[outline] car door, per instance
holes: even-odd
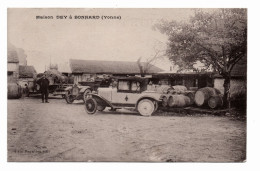
[[[132,81],[124,80],[119,80],[117,89],[115,90],[117,91],[112,91],[112,103],[115,105],[126,105],[133,106],[135,105],[137,100],[140,95],[140,91],[138,91],[136,86],[133,85],[136,85],[136,82]]]

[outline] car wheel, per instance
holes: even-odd
[[[88,94],[92,92],[90,91],[92,90],[89,89],[85,90],[85,91],[83,95],[83,99],[85,103],[87,98],[88,98]]]
[[[155,107],[154,112],[156,112],[158,108],[158,106],[159,106],[157,101],[154,101],[154,105]]]
[[[138,104],[137,109],[139,113],[143,116],[151,116],[152,114],[155,110],[155,105],[152,100],[146,99],[141,100]]]
[[[88,114],[94,114],[96,112],[97,108],[97,104],[96,100],[92,98],[88,98],[87,100],[86,98],[85,105],[86,109]]]
[[[72,95],[69,94],[69,92],[66,92],[65,95],[65,97],[64,97],[67,103],[69,104],[73,103],[74,99]]]

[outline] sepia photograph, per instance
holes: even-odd
[[[247,8],[7,8],[7,162],[187,162],[242,163],[247,161],[247,31]]]

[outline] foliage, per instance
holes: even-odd
[[[169,37],[168,48],[166,52],[167,55],[172,62],[177,65],[183,70],[191,69],[198,70],[194,67],[197,62],[204,64],[204,70],[210,69],[217,72],[224,77],[224,97],[223,97],[225,106],[230,106],[230,86],[231,72],[236,63],[246,56],[247,52],[247,9],[210,9],[204,10],[200,9],[196,9],[194,14],[187,23],[173,21],[169,22],[163,21],[154,27],[157,28],[163,33],[167,34]]]
[[[140,73],[143,77],[146,74],[153,65],[152,64],[163,57],[164,57],[164,53],[163,55],[162,51],[156,50],[155,51],[154,55],[153,55],[148,58],[147,58],[145,62],[141,62],[142,58],[143,57],[139,57],[137,61],[136,60],[139,69],[140,71]]]
[[[203,10],[197,9],[188,23],[179,22],[173,21],[169,22],[163,21],[155,26],[162,32],[169,36],[168,48],[166,53],[171,61],[183,70],[188,69],[197,69],[193,67],[198,61],[204,64],[204,69],[211,69],[219,72],[222,76],[226,77],[230,75],[230,73],[234,66],[241,58],[246,56],[247,46],[247,13],[246,9],[221,9]]]

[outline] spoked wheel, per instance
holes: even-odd
[[[74,97],[67,92],[66,92],[64,97],[67,103],[69,104],[73,103],[74,99]]]
[[[83,95],[83,99],[85,103],[87,98],[89,98],[88,95],[88,94],[92,92],[90,91],[92,90],[89,89],[85,90],[85,91]]]
[[[97,108],[97,104],[96,100],[92,98],[88,98],[87,100],[86,98],[85,105],[86,109],[88,114],[94,114],[96,112]]]
[[[137,109],[139,113],[143,116],[151,116],[152,114],[155,110],[155,104],[153,103],[154,102],[148,99],[145,99],[141,100],[138,104]]]

